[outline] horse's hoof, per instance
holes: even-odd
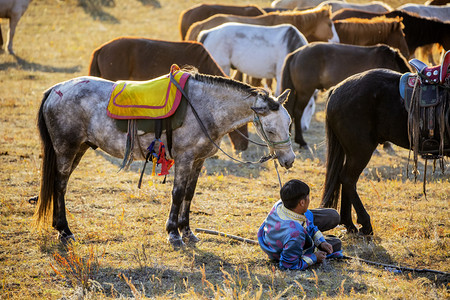
[[[67,235],[64,233],[59,233],[58,236],[58,238],[63,246],[67,247],[68,246],[71,244],[76,242],[75,236],[73,234]]]
[[[359,231],[358,233],[361,235],[369,236],[373,236],[373,230],[371,226],[367,227],[365,227],[363,226]]]
[[[195,234],[192,233],[186,236],[183,236],[183,241],[189,246],[195,246],[200,240],[201,239],[197,238]]]
[[[172,246],[174,250],[179,250],[185,247],[185,245],[183,241],[179,235],[178,236],[172,235],[169,234],[168,240]]]
[[[352,234],[358,233],[358,229],[352,224],[353,225],[345,225],[346,229],[347,229],[347,233]]]

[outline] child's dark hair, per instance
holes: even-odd
[[[309,186],[305,183],[297,179],[293,179],[284,184],[280,191],[280,195],[284,206],[289,209],[294,209],[302,199],[306,199],[310,192]]]

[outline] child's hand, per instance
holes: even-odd
[[[324,259],[325,261],[326,256],[326,252],[322,251],[318,250],[320,251],[316,251],[315,254],[318,262],[321,263]]]
[[[319,249],[326,251],[329,255],[330,254],[333,252],[333,248],[332,245],[325,241],[326,242],[322,242],[319,246]]]

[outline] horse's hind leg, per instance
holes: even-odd
[[[63,157],[58,157],[57,164],[58,172],[55,181],[55,191],[53,205],[53,220],[52,225],[59,233],[59,238],[63,244],[75,239],[73,234],[69,228],[66,216],[65,199],[65,195],[68,181],[70,176],[77,166],[85,152],[90,147],[85,144],[82,144],[78,152],[74,155],[67,155]]]
[[[354,207],[357,215],[357,222],[362,225],[360,232],[364,234],[373,234],[373,230],[371,224],[369,215],[365,209],[357,192],[356,186],[360,175],[370,160],[372,152],[376,147],[376,145],[369,150],[359,149],[358,154],[352,153],[346,153],[346,162],[340,176],[340,180],[342,185],[341,210],[341,223],[344,224],[349,232],[356,232],[357,230],[352,221],[351,212],[351,204]]]
[[[180,212],[178,218],[178,226],[182,236],[184,242],[191,245],[197,243],[199,240],[195,235],[190,228],[189,221],[190,206],[192,201],[200,172],[204,162],[204,160],[195,161],[192,172],[186,187],[186,192],[185,197],[182,203]]]

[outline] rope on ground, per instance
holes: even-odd
[[[360,258],[349,256],[344,255],[343,259],[352,259],[363,262],[367,264],[384,267],[386,271],[396,272],[400,273],[404,271],[407,271],[421,273],[427,273],[425,272],[440,274],[450,276],[450,272],[438,271],[440,270],[427,269],[413,268],[394,265],[371,261]],[[258,241],[251,239],[244,238],[237,236],[213,230],[204,229],[200,228],[196,228],[195,231],[215,235],[227,237],[236,240],[248,243],[257,245]]]

